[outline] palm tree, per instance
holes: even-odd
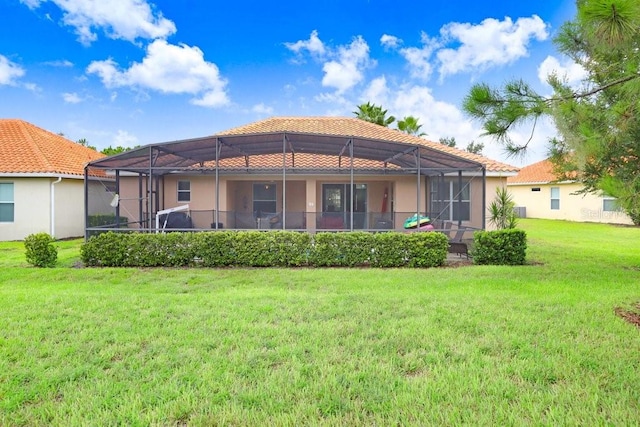
[[[362,104],[357,107],[358,111],[353,112],[357,118],[386,127],[387,127],[396,120],[394,116],[386,117],[387,113],[387,110],[383,110],[381,106],[378,106],[369,102],[365,103],[367,104]]]
[[[419,132],[422,125],[418,124],[418,119],[413,116],[407,116],[403,119],[398,121],[398,129],[408,134],[417,136],[421,137],[427,134],[423,132]]]

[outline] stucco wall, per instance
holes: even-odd
[[[381,212],[385,188],[388,192],[387,211],[393,210],[400,213],[412,213],[416,211],[416,178],[412,176],[357,176],[355,183],[367,183],[367,212]],[[312,212],[322,212],[322,185],[326,183],[349,183],[349,176],[317,175],[319,176],[288,177],[287,186],[287,211],[312,213],[307,222],[307,227],[313,227]],[[282,176],[230,176],[220,177],[220,212],[231,211],[252,214],[253,182],[269,182],[276,185],[278,207],[282,202]],[[177,180],[187,180],[191,181],[191,200],[189,204],[192,211],[204,210],[213,211],[216,205],[216,192],[215,176],[191,176],[173,176],[165,177],[161,198],[165,200],[160,209],[181,205],[177,200]],[[120,198],[131,199],[121,201],[121,215],[130,216],[137,211],[138,181],[137,177],[121,177]],[[470,221],[464,221],[465,225],[482,228],[482,177],[476,176],[471,179],[470,199],[471,203]],[[493,199],[496,187],[506,185],[506,177],[486,177],[486,199],[487,205]],[[420,209],[423,213],[428,211],[429,181],[422,177]],[[401,227],[406,215],[397,215],[395,227]],[[226,224],[231,224],[227,218],[220,218]],[[143,187],[143,193],[146,188],[146,183]]]
[[[582,188],[579,184],[571,183],[555,184],[508,185],[508,189],[513,196],[517,206],[526,207],[526,216],[530,218],[556,219],[583,222],[590,222],[632,224],[630,218],[621,211],[603,211],[603,197],[591,194],[573,194]],[[558,187],[560,195],[559,210],[551,209],[551,187]],[[541,191],[532,191],[533,188],[539,188]]]
[[[33,233],[45,232],[51,234],[56,238],[78,237],[84,235],[84,189],[82,180],[74,179],[65,179],[54,185],[55,197],[55,223],[52,231],[51,224],[51,185],[57,179],[49,178],[0,178],[0,182],[14,182],[14,223],[0,222],[0,241],[21,240]]]

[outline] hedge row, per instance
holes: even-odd
[[[88,216],[88,227],[97,227],[109,225],[110,226],[115,226],[116,222],[116,215],[112,214],[95,214]],[[125,216],[119,216],[119,224],[125,227],[128,222],[128,218]]]
[[[523,265],[526,261],[526,252],[527,244],[525,231],[518,229],[503,229],[505,230],[485,231],[475,231],[474,236],[473,258],[475,264],[508,265]]]
[[[448,240],[443,233],[370,233],[360,232],[338,233],[318,233],[313,236],[306,233],[283,231],[218,231],[214,232],[153,234],[107,232],[90,238],[81,248],[82,261],[87,266],[122,267],[177,267],[192,266],[215,267],[235,266],[246,267],[288,267],[292,266],[341,267],[369,266],[376,267],[433,267],[443,265],[447,257]]]

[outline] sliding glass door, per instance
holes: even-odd
[[[362,229],[367,228],[367,184],[355,184],[352,186],[348,184],[322,184],[322,207],[323,215],[337,217],[341,217],[344,224],[344,229],[350,229],[351,213],[352,204],[353,206],[353,229]]]

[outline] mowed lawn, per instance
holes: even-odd
[[[529,239],[527,267],[465,266],[430,269],[105,269],[79,268],[79,241],[59,242],[59,268],[38,269],[27,266],[21,242],[0,243],[0,425],[195,425],[640,425],[640,329],[615,315],[616,306],[631,310],[640,300],[640,228],[537,220],[522,220]]]

